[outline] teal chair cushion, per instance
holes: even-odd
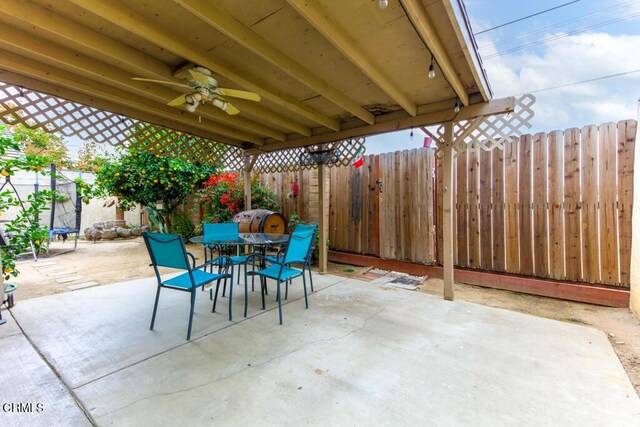
[[[223,275],[219,274],[210,273],[200,270],[192,270],[194,282],[193,286],[197,287],[206,284],[223,277]],[[192,289],[192,283],[188,272],[175,277],[168,280],[162,282],[163,285],[179,288],[188,289]]]
[[[256,274],[267,277],[272,279],[277,280],[279,275],[281,266],[276,264],[274,264],[264,269],[254,272]],[[300,270],[288,267],[284,266],[286,267],[282,267],[282,273],[280,279],[283,281],[302,275],[302,271]]]

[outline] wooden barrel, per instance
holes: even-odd
[[[263,233],[284,234],[286,231],[286,223],[285,219],[281,214],[271,211],[263,209],[256,209],[240,212],[234,216],[233,221],[239,223],[239,233]]]

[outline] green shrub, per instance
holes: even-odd
[[[186,242],[192,237],[196,236],[196,227],[192,221],[182,212],[179,212],[173,215],[173,225],[172,232],[181,234]]]

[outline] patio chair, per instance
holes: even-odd
[[[302,276],[305,302],[305,308],[308,308],[308,301],[306,285],[305,270],[307,266],[306,260],[315,235],[315,231],[309,231],[305,232],[299,232],[291,234],[285,253],[280,262],[272,260],[270,265],[264,269],[251,271],[245,274],[256,275],[260,276],[261,282],[262,307],[265,309],[265,298],[266,278],[276,280],[277,284],[277,297],[279,312],[279,323],[283,325],[282,310],[281,283],[289,281],[294,278]],[[289,265],[295,262],[303,262],[303,270],[293,269]],[[249,258],[265,258],[262,254],[252,254]],[[247,295],[245,292],[245,317],[246,315],[246,301]]]
[[[218,240],[227,240],[234,241],[239,239],[239,223],[203,223],[203,234],[205,239],[208,237]],[[246,275],[247,267],[246,263],[248,256],[251,254],[245,254],[227,257],[231,260],[231,276],[230,281],[233,286],[233,267],[237,265],[238,269],[237,283],[240,283],[241,264],[245,266],[245,273]],[[210,258],[213,258],[213,252],[217,245],[209,245],[208,247],[210,255]],[[226,296],[226,279],[223,286],[223,291],[222,296]],[[245,282],[245,293],[246,291],[246,284]],[[215,303],[214,305],[214,312],[215,310]]]
[[[318,225],[312,224],[306,224],[298,223],[291,234],[313,232],[314,234],[308,253],[304,260],[300,260],[292,261],[292,263],[304,263],[307,269],[309,276],[311,292],[314,292],[311,267],[312,258],[315,247],[315,235],[318,229]],[[266,260],[271,263],[278,263],[282,262],[284,248],[281,248],[275,256],[267,256]],[[290,281],[287,281],[285,291],[285,301],[288,297],[288,286]]]
[[[221,279],[231,277],[225,270],[231,263],[223,258],[213,259],[199,266],[195,267],[195,257],[186,251],[181,234],[169,234],[145,232],[143,237],[151,259],[151,264],[154,268],[158,284],[150,328],[153,331],[159,299],[160,291],[163,287],[191,293],[191,304],[187,336],[190,341],[197,288],[216,281],[216,300]],[[158,267],[166,267],[181,270],[186,270],[186,272],[170,279],[162,280]],[[204,267],[214,264],[219,265],[220,269],[217,274],[206,272]],[[231,303],[230,297],[229,306],[229,320],[232,320]],[[191,257],[191,265],[187,259]]]

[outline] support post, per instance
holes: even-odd
[[[318,247],[319,253],[319,270],[320,274],[325,274],[327,271],[328,259],[328,249],[327,245],[329,222],[329,192],[327,186],[327,168],[324,164],[318,166],[319,218],[319,243]]]
[[[638,126],[636,132],[634,155],[633,189],[631,243],[630,283],[630,308],[640,319],[640,126]],[[638,105],[638,122],[640,122],[640,99]]]
[[[454,159],[453,150],[453,122],[448,122],[444,124],[443,149],[443,204],[442,208],[443,222],[443,268],[444,290],[444,299],[452,301],[454,298],[454,273],[453,252],[454,248],[453,227],[453,197],[455,193],[453,175],[453,163]]]
[[[244,161],[243,175],[244,185],[244,192],[245,210],[251,210],[251,200],[252,196],[251,187],[251,171],[253,166],[253,162],[251,160],[250,156],[245,156]]]

